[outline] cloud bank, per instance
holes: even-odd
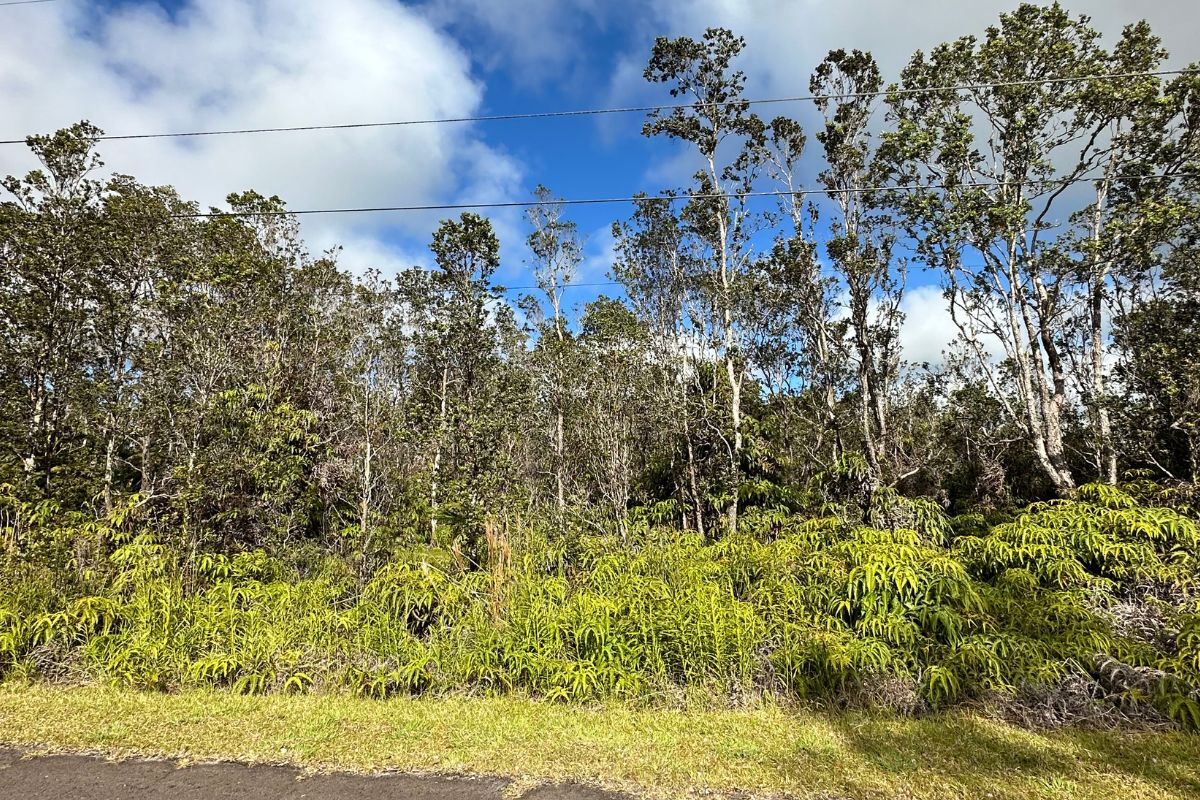
[[[390,0],[257,0],[190,0],[171,15],[155,5],[139,4],[103,10],[77,0],[52,5],[11,7],[0,30],[0,107],[5,108],[3,138],[49,132],[86,117],[111,134],[387,120],[471,115],[479,110],[483,92],[464,50],[420,13]],[[110,170],[136,175],[142,182],[175,185],[184,197],[219,205],[227,193],[248,188],[283,197],[292,209],[447,202],[463,196],[475,200],[507,200],[520,184],[521,166],[483,141],[469,125],[439,125],[342,131],[101,142],[101,152]],[[386,268],[397,265],[390,242],[400,235],[426,235],[436,221],[428,215],[364,215],[304,218],[304,230],[318,248],[341,240],[355,265],[377,257]],[[0,174],[24,173],[34,162],[23,147],[0,147]]]

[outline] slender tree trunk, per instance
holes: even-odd
[[[440,468],[447,424],[447,401],[449,365],[443,367],[441,381],[439,426],[432,468],[430,496],[430,544],[435,546],[437,534],[437,517],[439,506]]]
[[[1117,481],[1117,456],[1112,437],[1112,427],[1107,401],[1106,383],[1103,360],[1104,347],[1102,325],[1102,308],[1104,288],[1108,272],[1107,262],[1095,275],[1090,298],[1090,336],[1092,379],[1092,405],[1094,418],[1098,463],[1101,473],[1101,479],[1113,486]]]
[[[858,356],[859,410],[865,453],[870,473],[870,483],[869,490],[872,494],[881,485],[883,472],[877,435],[876,390],[873,372],[874,353],[869,337],[869,297],[862,287],[851,282],[851,316],[854,332],[854,341]]]
[[[555,433],[556,463],[556,501],[559,525],[562,526],[565,518],[566,506],[564,470],[565,450],[564,415],[560,407],[556,414]]]
[[[743,441],[741,426],[741,382],[735,372],[735,365],[732,357],[726,357],[726,372],[731,394],[730,411],[734,437],[731,463],[733,484],[732,495],[727,511],[727,521],[729,534],[734,534],[737,530],[739,500],[738,499]],[[727,333],[727,343],[729,338]]]
[[[105,463],[103,481],[103,495],[104,511],[106,516],[111,515],[114,507],[113,496],[113,489],[115,468],[116,446],[116,435],[110,430],[106,438]]]
[[[1112,436],[1112,429],[1107,400],[1106,378],[1103,360],[1104,347],[1103,334],[1103,306],[1105,289],[1112,261],[1104,260],[1090,265],[1092,278],[1089,300],[1089,320],[1092,390],[1091,406],[1096,444],[1097,465],[1101,479],[1113,486],[1117,481],[1117,458]],[[1103,212],[1107,197],[1108,183],[1107,179],[1098,185],[1092,223],[1092,259],[1099,259],[1103,224]],[[1109,173],[1114,167],[1115,159],[1109,161]]]
[[[1051,305],[1046,287],[1031,268],[1028,274],[1028,284],[1033,287],[1032,299],[1028,293],[1026,280],[1018,266],[1019,246],[1024,232],[1018,232],[1008,238],[1006,245],[1007,256],[1004,276],[1008,286],[1004,305],[1018,380],[1019,393],[1022,398],[1026,417],[1024,426],[1032,444],[1035,456],[1060,496],[1068,495],[1075,488],[1074,480],[1066,464],[1061,419],[1066,384],[1062,361],[1049,330]],[[1036,323],[1030,312],[1031,305],[1036,305],[1038,317]],[[1047,364],[1041,359],[1044,352],[1049,366],[1050,383],[1047,379]]]
[[[1188,449],[1188,456],[1190,477],[1192,484],[1200,484],[1200,435],[1189,434],[1187,437]]]
[[[371,438],[369,407],[369,391],[364,390],[363,424],[365,443],[362,464],[362,479],[360,497],[360,528],[362,561],[360,566],[365,577],[367,566],[367,558],[371,548],[373,532],[371,522],[371,512],[373,497],[373,450]]]
[[[1042,413],[1046,431],[1047,452],[1054,469],[1052,479],[1059,494],[1068,495],[1076,486],[1066,460],[1062,423],[1062,415],[1066,400],[1066,388],[1067,382],[1064,363],[1050,327],[1050,310],[1048,292],[1041,280],[1035,276],[1034,284],[1037,294],[1039,314],[1038,321],[1038,334],[1050,371],[1049,401]]]
[[[140,488],[139,493],[145,498],[150,497],[153,493],[153,479],[151,459],[151,446],[152,442],[151,435],[148,433],[141,437],[140,478]]]
[[[565,392],[565,377],[562,363],[564,339],[560,306],[558,295],[556,291],[551,293],[552,299],[558,350],[556,354],[557,368],[557,384],[555,388],[556,398],[555,440],[556,486],[557,521],[560,532],[564,532],[566,509],[565,480],[565,422],[564,418]]]
[[[1019,353],[1025,388],[1026,425],[1032,441],[1036,457],[1057,492],[1061,495],[1070,490],[1070,476],[1065,480],[1060,470],[1063,443],[1060,428],[1054,415],[1054,407],[1046,381],[1044,365],[1041,358],[1040,337],[1022,299],[1021,314],[1027,337],[1024,343],[1017,337],[1016,345]]]
[[[741,377],[736,361],[737,357],[734,326],[732,289],[729,260],[728,221],[724,203],[719,203],[720,212],[717,216],[719,269],[722,291],[722,305],[723,345],[726,377],[730,393],[730,419],[733,437],[731,460],[733,487],[732,497],[726,510],[728,533],[736,534],[738,518],[738,495],[743,445],[741,410]],[[709,167],[714,187],[720,187],[714,161],[710,156]]]
[[[45,408],[46,404],[44,386],[45,378],[42,376],[35,379],[37,383],[33,392],[32,413],[29,428],[28,446],[25,454],[22,459],[23,470],[27,476],[32,477],[38,467],[39,455],[39,443],[43,436],[43,429],[45,425]]]
[[[680,411],[679,415],[686,449],[688,486],[693,506],[693,516],[696,528],[702,539],[705,537],[705,524],[696,463],[694,451],[686,387],[682,379],[679,383]]]
[[[890,363],[886,362],[883,373],[876,372],[874,347],[872,353],[871,377],[869,385],[869,392],[871,399],[871,406],[874,414],[876,458],[882,464],[886,458],[890,443],[889,398],[887,388],[895,374]]]
[[[686,448],[688,484],[693,506],[693,514],[696,530],[703,540],[706,536],[706,530],[702,499],[699,488],[698,471],[695,456],[686,381],[689,365],[686,350],[681,348],[678,367],[680,379],[677,383],[679,394],[679,414]],[[673,338],[673,344],[678,347],[683,340],[682,321],[687,318],[686,299],[680,299],[677,326]],[[677,255],[672,253],[672,269],[677,278],[680,277]]]

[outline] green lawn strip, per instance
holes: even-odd
[[[563,706],[519,698],[457,698],[375,701],[332,695],[246,697],[213,690],[154,694],[107,688],[10,685],[0,688],[0,742],[114,753],[293,764],[316,769],[378,770],[391,769],[505,775],[543,781],[575,779],[666,795],[681,795],[692,789],[818,796],[944,798],[1179,798],[1200,797],[1200,736],[1175,733],[1030,732],[960,713],[918,720],[761,708],[744,711],[671,711]]]

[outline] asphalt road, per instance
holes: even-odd
[[[125,760],[114,762],[89,756],[67,755],[35,755],[31,757],[18,750],[0,748],[0,797],[4,800],[468,800],[500,800],[507,781],[490,778],[444,777],[395,774],[367,775],[340,774],[306,775],[293,768],[225,763],[178,766],[168,761]],[[583,785],[540,786],[522,794],[522,800],[621,800],[622,796]]]

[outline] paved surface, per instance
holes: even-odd
[[[222,763],[177,767],[173,762],[129,760],[114,762],[89,756],[67,755],[36,755],[31,757],[17,750],[0,749],[0,797],[4,800],[270,800],[500,800],[507,782],[499,779],[388,774],[366,776],[347,774],[305,775],[293,768]],[[583,785],[540,786],[522,794],[523,800],[621,800],[625,797]]]

